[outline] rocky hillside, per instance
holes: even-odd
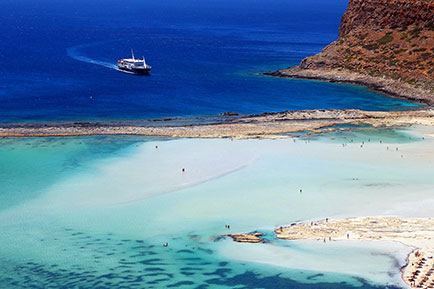
[[[411,86],[425,91],[423,98],[431,97],[434,104],[434,0],[350,0],[348,8],[342,18],[338,39],[326,47],[321,53],[304,59],[299,66],[287,70],[286,75],[272,74],[277,76],[298,77],[303,78],[303,73],[309,71],[309,76],[313,75],[312,71],[329,71],[350,72],[369,77],[369,79],[378,78],[394,80],[395,88],[379,87],[380,89],[395,95],[405,97],[408,91],[396,91],[397,82],[404,83],[406,87]],[[368,82],[367,85],[376,88],[377,84]],[[357,77],[352,76],[353,82],[357,83]],[[416,94],[413,98],[418,98]]]
[[[339,34],[341,38],[361,28],[373,30],[386,29],[407,28],[412,25],[423,28],[434,24],[434,1],[422,0],[350,0],[348,9],[342,18]]]

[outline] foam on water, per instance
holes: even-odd
[[[82,53],[80,51],[81,48],[89,46],[89,44],[85,45],[80,45],[71,47],[67,49],[67,55],[76,60],[79,61],[83,62],[97,65],[116,70],[118,70],[118,67],[114,64],[109,62],[93,59],[87,56],[86,56]]]

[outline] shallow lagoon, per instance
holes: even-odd
[[[0,213],[1,240],[0,257],[2,264],[0,283],[2,288],[23,287],[33,284],[44,287],[99,286],[125,286],[141,288],[165,288],[170,286],[186,288],[340,288],[400,285],[399,270],[409,249],[397,244],[384,243],[318,242],[314,241],[290,242],[273,240],[271,230],[277,226],[297,221],[333,217],[387,214],[409,216],[429,216],[433,189],[431,141],[429,137],[421,140],[422,129],[392,133],[377,132],[362,140],[365,132],[354,132],[341,139],[352,138],[353,142],[344,147],[334,135],[305,139],[257,140],[236,140],[224,139],[208,140],[186,139],[180,140],[96,138],[36,139],[2,140],[1,151],[7,151],[13,148],[26,156],[26,161],[13,164],[2,157],[1,181],[10,185],[2,188],[1,195],[6,204]],[[266,231],[272,243],[256,245],[234,243],[218,236],[231,232],[246,232],[258,229]],[[20,177],[17,171],[25,172],[33,162],[32,175],[38,176],[38,185],[32,190],[35,178]],[[41,154],[45,145],[52,146],[49,154]],[[231,225],[230,231],[224,228],[225,223]],[[402,142],[410,136],[412,141]],[[169,247],[161,246],[168,241]]]

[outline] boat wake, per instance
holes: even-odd
[[[78,61],[84,62],[97,65],[116,70],[119,70],[116,64],[99,60],[92,59],[86,56],[82,55],[82,53],[80,53],[80,49],[84,47],[90,45],[79,45],[81,46],[76,46],[68,48],[67,51],[68,56]]]

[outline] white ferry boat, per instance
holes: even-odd
[[[121,71],[129,73],[138,74],[149,74],[151,69],[150,65],[146,64],[145,58],[141,59],[135,59],[133,49],[132,51],[132,56],[131,58],[123,59],[119,59],[118,62],[118,69]]]

